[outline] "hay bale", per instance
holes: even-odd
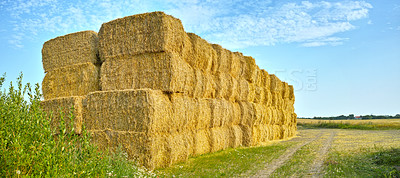
[[[288,91],[289,89],[289,99],[294,101],[295,100],[294,91],[293,85],[289,85],[288,87],[289,87]]]
[[[72,65],[65,67],[58,68],[48,72],[45,76],[42,83],[42,88],[44,99],[47,100],[56,98],[60,97],[79,96],[87,95],[90,92],[96,91],[100,90],[99,81],[99,68],[92,63],[88,62],[86,63]]]
[[[210,142],[211,152],[215,152],[221,150],[223,150],[229,147],[231,142],[230,131],[229,127],[218,127],[214,128],[211,128],[210,131]]]
[[[195,156],[207,153],[209,153],[211,150],[210,142],[211,142],[210,136],[209,129],[204,129],[200,130],[197,130],[197,131],[193,133],[194,143],[194,154]]]
[[[255,59],[249,56],[243,56],[245,57],[241,58],[241,72],[240,76],[245,79],[249,82],[251,83],[255,83],[256,77],[256,73],[257,69],[259,69],[255,62]]]
[[[70,115],[71,113],[75,116],[73,122],[74,132],[77,134],[81,134],[82,128],[82,121],[84,109],[82,103],[85,97],[81,96],[76,96],[72,97],[64,97],[53,99],[41,101],[40,104],[43,110],[51,120],[50,124],[52,129],[56,134],[60,134],[59,128],[61,119],[64,119],[67,132],[71,131],[70,122]]]
[[[255,87],[254,83],[249,83],[247,80],[243,79],[239,79],[238,82],[238,97],[237,97],[239,101],[243,101],[254,102],[256,96]]]
[[[156,90],[160,90],[173,93],[179,92],[184,93],[188,93],[192,92],[194,75],[193,69],[184,61],[179,58],[179,56],[169,53],[162,52],[160,53],[149,53],[137,55],[127,58],[123,58],[111,60],[104,62],[101,68],[101,85],[103,91],[113,90],[134,89],[139,89],[148,88]]]
[[[215,92],[216,98],[223,98],[230,101],[234,102],[234,101],[238,100],[238,89],[239,85],[236,79],[229,74],[227,73],[217,73],[214,80],[215,82],[215,88],[216,94]]]
[[[205,40],[193,33],[187,33],[190,39],[190,41],[192,45],[192,54],[187,57],[189,58],[186,58],[187,61],[193,68],[198,69],[206,73],[210,73],[213,61],[216,61],[217,55],[217,54],[212,45]]]
[[[232,124],[233,118],[233,105],[228,101],[220,99],[208,99],[211,110],[211,122],[210,126],[211,128],[227,126]]]
[[[240,125],[251,126],[255,125],[254,124],[255,119],[256,120],[255,116],[256,114],[254,109],[254,105],[252,103],[246,102],[238,102],[240,107],[241,113],[241,121]]]
[[[280,125],[272,125],[272,130],[273,140],[277,140],[282,139],[282,129]]]
[[[194,72],[194,77],[193,82],[194,82],[191,96],[194,98],[215,98],[215,84],[216,86],[214,79],[212,75],[208,73],[204,73],[199,69],[195,69]]]
[[[281,80],[275,75],[273,74],[268,75],[270,76],[270,90],[271,92],[280,93],[281,95],[283,88],[283,84]]]
[[[167,151],[167,141],[166,136],[154,136],[143,133],[124,131],[102,130],[92,130],[88,132],[91,134],[93,143],[99,146],[100,149],[105,150],[110,149],[108,150],[115,151],[120,145],[123,150],[127,152],[129,159],[135,160],[135,162],[148,168],[153,169],[170,165],[169,154]]]
[[[45,42],[42,49],[42,60],[44,71],[47,72],[54,70],[58,68],[65,67],[72,65],[84,63],[89,62],[95,64],[99,63],[98,54],[98,40],[97,33],[93,31],[83,31],[69,34],[55,38]]]
[[[178,124],[180,121],[174,119],[172,105],[169,97],[159,90],[142,89],[138,90],[105,91],[90,93],[87,97],[87,110],[84,118],[84,122],[89,130],[103,130],[108,129],[116,131],[126,131],[143,132],[149,134],[165,134],[178,129]]]
[[[230,130],[230,140],[229,138],[230,142],[230,147],[234,148],[242,146],[243,140],[243,135],[241,127],[237,125],[232,125],[234,126],[229,126]]]
[[[99,33],[99,52],[101,61],[113,60],[121,57],[132,56],[145,53],[166,52],[173,53],[185,59],[185,56],[191,46],[180,20],[162,12],[154,12],[150,13],[147,13],[124,17],[102,24]]]
[[[230,51],[217,44],[212,44],[213,49],[216,51],[216,57],[214,61],[213,59],[212,66],[212,74],[217,74],[217,72],[228,73],[230,68],[230,64],[229,61],[231,53]]]
[[[189,156],[193,154],[194,146],[195,143],[192,134],[184,133],[176,133],[178,132],[170,134],[166,138],[166,145],[167,157],[169,162],[168,166],[169,165],[187,160]]]
[[[211,109],[209,105],[207,100],[203,99],[194,99],[186,95],[180,93],[176,93],[171,95],[170,100],[171,100],[175,123],[177,124],[177,130],[175,131],[181,132],[199,129],[204,129],[210,127],[211,113]]]

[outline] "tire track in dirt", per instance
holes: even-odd
[[[304,146],[309,144],[314,141],[318,139],[322,136],[323,132],[321,131],[320,133],[313,138],[304,139],[304,142],[294,147],[290,148],[278,158],[267,164],[266,165],[264,168],[255,175],[251,176],[252,177],[270,177],[272,173],[286,163],[293,155],[295,153],[301,148]],[[298,139],[292,139],[294,140],[289,140],[292,141],[297,141]],[[302,140],[300,137],[299,139]]]
[[[326,139],[321,149],[317,152],[317,156],[315,159],[310,171],[309,176],[314,178],[315,177],[319,177],[323,176],[321,174],[324,161],[326,160],[327,154],[331,146],[337,131],[331,129],[329,138]]]

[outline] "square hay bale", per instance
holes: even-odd
[[[211,128],[227,126],[232,124],[233,118],[233,105],[228,101],[221,99],[208,99],[210,105],[211,111],[211,122],[210,126]]]
[[[202,72],[200,69],[194,69],[194,73],[193,86],[194,88],[190,91],[192,91],[192,95],[191,96],[195,98],[215,98],[215,90],[216,84],[212,75],[211,74]]]
[[[270,76],[270,90],[271,92],[280,93],[281,95],[283,88],[283,82],[275,75],[273,74],[268,75]]]
[[[166,143],[167,157],[169,161],[169,165],[187,160],[189,156],[193,154],[194,150],[194,143],[195,145],[194,139],[191,133],[176,133],[178,132],[170,134],[166,138]]]
[[[150,13],[147,13],[124,17],[102,24],[99,33],[99,49],[100,59],[104,61],[116,59],[120,57],[137,55],[137,54],[161,52],[170,52],[184,58],[187,54],[191,47],[190,43],[180,20],[162,12],[154,12]]]
[[[241,113],[241,121],[240,125],[250,126],[250,127],[254,125],[254,121],[256,120],[256,115],[255,111],[254,106],[252,103],[248,102],[238,102],[240,107]]]
[[[238,82],[238,97],[237,97],[239,101],[243,101],[254,102],[256,96],[255,87],[254,83],[249,83],[247,80],[243,79],[239,79]]]
[[[234,102],[234,101],[238,100],[238,89],[239,85],[237,80],[229,74],[227,73],[217,73],[215,77],[215,81],[216,97],[219,98],[223,98],[230,101]]]
[[[205,129],[210,127],[211,119],[211,114],[212,112],[208,100],[204,99],[194,99],[186,95],[177,93],[171,95],[171,100],[174,117],[174,119],[177,125],[177,131],[180,132],[194,130]]]
[[[230,147],[235,148],[242,146],[243,140],[243,135],[241,127],[237,125],[234,125],[229,127],[230,129]]]
[[[254,137],[253,126],[244,125],[240,125],[240,127],[242,131],[242,145],[247,147],[257,145],[254,142]]]
[[[74,116],[74,121],[73,125],[75,134],[81,134],[82,128],[82,121],[84,109],[83,108],[83,104],[84,96],[75,96],[73,97],[63,97],[55,99],[41,101],[40,105],[51,121],[51,127],[55,134],[60,134],[59,128],[61,119],[64,119],[67,132],[71,131],[70,114],[71,112]]]
[[[212,66],[212,74],[216,74],[217,72],[221,72],[228,73],[231,67],[230,68],[230,63],[229,61],[231,53],[230,51],[217,44],[212,44],[213,49],[216,51],[216,57],[214,61],[213,59]]]
[[[101,85],[103,91],[116,90],[149,88],[155,90],[160,90],[173,93],[179,92],[184,93],[188,93],[192,92],[194,75],[193,69],[184,61],[172,53],[160,52],[162,53],[149,53],[137,55],[126,58],[115,59],[104,62],[101,69]]]
[[[199,155],[207,153],[209,153],[211,150],[210,142],[211,142],[210,136],[209,129],[201,129],[203,130],[198,130],[194,132],[193,131],[194,145],[194,154],[192,155]]]
[[[211,69],[213,61],[216,61],[217,55],[216,51],[214,49],[211,44],[197,35],[193,33],[187,33],[190,39],[192,46],[192,54],[187,57],[186,59],[189,64],[195,69],[199,69],[204,72],[207,73],[211,72]]]
[[[272,130],[273,140],[277,140],[282,139],[282,129],[281,125],[272,125]]]
[[[95,144],[99,146],[100,149],[114,151],[120,146],[123,150],[127,152],[129,159],[135,160],[138,164],[146,167],[152,169],[169,166],[170,163],[169,154],[167,150],[167,140],[166,136],[154,136],[139,132],[120,131],[106,130],[92,130],[88,132],[92,135],[91,141]]]
[[[289,89],[289,99],[294,101],[295,100],[294,91],[293,85],[289,85],[288,87],[289,87],[288,91]]]
[[[72,65],[84,63],[89,62],[95,64],[99,63],[98,54],[98,37],[96,32],[92,31],[83,31],[69,34],[55,38],[45,42],[42,49],[42,60],[44,71],[47,72],[54,70],[58,68],[65,67]]]
[[[116,131],[126,131],[143,132],[149,134],[163,134],[178,130],[178,123],[180,122],[173,117],[173,109],[169,97],[159,90],[141,89],[139,90],[104,91],[90,93],[87,97],[87,110],[84,118],[84,122],[88,129],[89,130],[103,130],[108,129]]]
[[[255,83],[257,71],[257,68],[259,71],[259,69],[255,62],[255,59],[250,56],[243,56],[245,57],[241,58],[241,74],[240,76],[245,79],[249,82],[251,83]]]
[[[214,152],[226,149],[227,148],[230,146],[231,138],[230,133],[230,129],[227,127],[218,127],[216,128],[211,128],[210,131],[210,142],[211,152]]]
[[[255,86],[255,90],[254,103],[264,103],[266,102],[265,98],[266,100],[265,93],[265,89],[266,88],[262,87]]]
[[[264,88],[264,94],[263,92],[264,96],[263,102],[266,106],[270,107],[268,106],[272,106],[273,101],[273,97],[271,92],[270,92],[269,88]]]
[[[79,96],[87,95],[89,92],[100,91],[99,78],[99,68],[92,63],[86,62],[88,63],[77,64],[59,68],[53,70],[48,72],[45,76],[42,83],[42,88],[44,99],[47,100],[56,98],[60,97]]]

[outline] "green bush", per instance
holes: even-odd
[[[65,113],[59,128],[61,133],[56,136],[54,130],[50,129],[50,120],[46,113],[43,112],[40,106],[40,101],[41,97],[39,84],[36,84],[33,90],[30,84],[22,85],[22,73],[17,79],[16,86],[11,82],[8,90],[2,88],[5,78],[5,74],[0,79],[0,175],[8,177],[13,176],[21,176],[25,175],[34,176],[44,176],[48,177],[59,176],[63,176],[67,177],[74,176],[94,177],[103,176],[133,177],[142,176],[155,176],[154,174],[143,169],[136,167],[133,162],[129,161],[126,154],[120,149],[114,153],[104,152],[100,152],[95,146],[90,143],[90,136],[83,128],[83,134],[79,135],[75,135],[73,131],[66,131],[65,119],[69,119],[73,121],[74,117],[72,113]]]

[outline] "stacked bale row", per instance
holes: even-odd
[[[82,102],[87,94],[91,92],[100,90],[100,62],[98,56],[98,37],[96,32],[90,31],[83,31],[54,38],[44,43],[42,50],[42,57],[43,67],[46,73],[42,83],[42,88],[44,99],[45,99],[41,104],[46,112],[52,115],[52,125],[54,129],[60,124],[59,119],[66,116],[60,116],[60,111],[67,115],[71,112],[73,112],[75,116],[74,131],[79,134],[81,132],[83,107]]]
[[[120,145],[127,151],[129,156],[149,168],[164,167],[177,162],[186,160],[190,156],[213,152],[230,147],[251,146],[267,141],[281,139],[293,136],[296,130],[296,117],[293,106],[294,102],[293,87],[281,81],[274,75],[270,75],[264,70],[259,69],[252,57],[244,56],[240,53],[227,50],[218,45],[209,43],[195,34],[185,32],[180,20],[160,12],[155,12],[126,17],[103,24],[98,34],[98,45],[92,54],[99,54],[100,60],[85,61],[90,64],[101,64],[100,74],[96,81],[101,84],[99,88],[83,90],[89,87],[67,88],[68,84],[56,82],[70,73],[66,69],[62,70],[63,74],[49,80],[60,86],[53,91],[60,91],[58,96],[81,96],[74,105],[81,107],[77,112],[85,126],[92,134],[96,143],[103,147],[115,148]],[[51,85],[43,81],[43,90],[49,97],[51,92],[44,88]],[[68,50],[73,55],[82,51],[78,50]],[[73,83],[77,80],[67,77],[67,82]],[[55,52],[54,56],[61,56],[65,53]],[[68,93],[62,91],[64,89],[75,90]],[[89,71],[78,76],[90,75]],[[51,107],[46,107],[50,110],[55,110]],[[45,51],[42,58],[45,60]]]
[[[125,17],[103,24],[99,33],[100,58],[104,62],[101,69],[101,86],[104,92],[98,92],[93,99],[89,94],[88,101],[89,118],[101,118],[98,122],[90,124],[98,141],[108,146],[115,147],[120,143],[117,138],[121,135],[127,135],[135,133],[144,133],[144,144],[148,144],[147,149],[138,152],[139,148],[129,143],[124,146],[132,156],[148,167],[156,167],[165,166],[175,162],[186,160],[188,156],[221,150],[229,147],[252,146],[266,141],[281,139],[293,136],[296,129],[296,117],[293,106],[294,100],[292,87],[281,81],[274,75],[270,75],[264,70],[259,69],[252,57],[244,56],[240,53],[227,50],[218,45],[209,43],[195,34],[185,32],[180,20],[160,12]],[[147,96],[138,100],[137,92]],[[134,115],[134,113],[145,114],[152,113],[151,116]],[[107,104],[114,103],[116,108]],[[101,107],[97,107],[98,103],[103,103]],[[131,96],[133,101],[127,101]]]

